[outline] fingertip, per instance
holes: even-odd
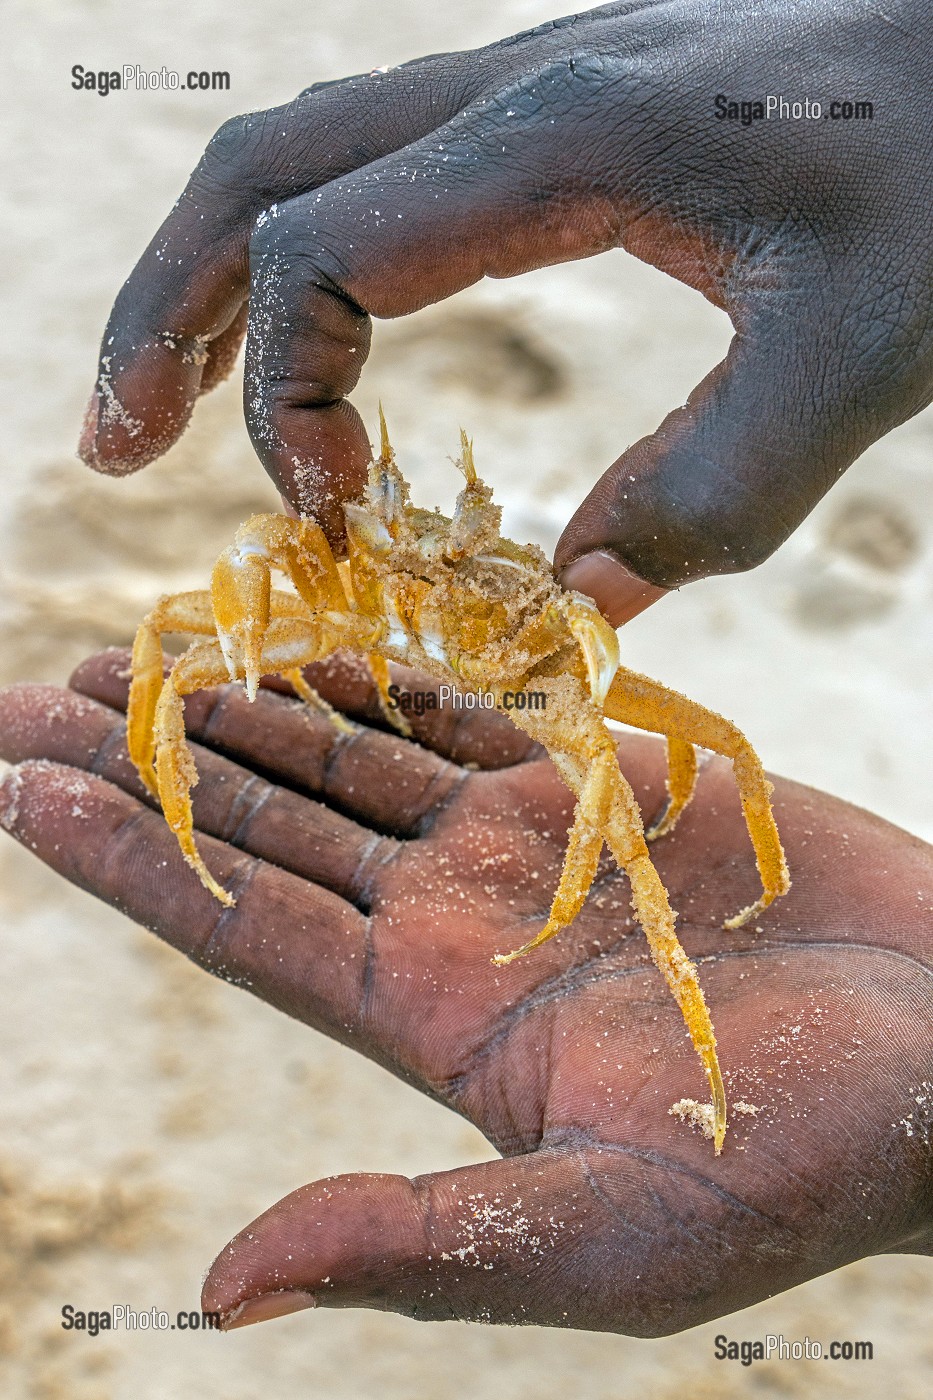
[[[362,421],[355,409],[346,400],[320,407],[275,403],[275,392],[261,382],[247,400],[246,417],[254,448],[282,498],[290,507],[288,514],[318,522],[338,557],[345,555],[346,543],[344,504],[359,498],[366,484],[372,452]]]
[[[19,813],[19,806],[23,788],[22,765],[16,765],[8,770],[0,779],[0,827],[15,837]]]
[[[267,1210],[231,1240],[212,1263],[202,1288],[202,1309],[220,1313],[225,1330],[315,1306],[374,1306],[397,1282],[426,1260],[424,1229],[410,1179],[389,1174],[365,1173],[331,1177],[295,1190]]]
[[[91,467],[96,469],[96,443],[99,415],[99,397],[96,388],[91,393],[84,414],[78,446],[78,455],[82,462]]]
[[[91,655],[80,662],[70,675],[67,684],[69,689],[119,708],[124,708],[131,675],[132,652],[130,648],[113,646]]]
[[[34,697],[40,694],[53,692],[57,689],[51,684],[27,681],[16,681],[0,688],[0,716],[15,713],[29,705]]]
[[[612,627],[620,627],[664,597],[669,595],[673,590],[649,583],[627,568],[615,554],[607,550],[596,550],[583,555],[564,567],[559,574],[559,581],[564,588],[578,592],[593,599]]]
[[[2,792],[2,805],[0,809],[0,823],[9,831],[25,815],[25,802],[34,795],[41,795],[43,809],[40,816],[64,806],[66,798],[84,795],[85,788],[90,788],[96,781],[81,771],[47,758],[27,756],[17,762],[4,774],[0,788]]]
[[[68,827],[77,821],[94,820],[103,809],[104,803],[97,784],[83,772],[46,758],[26,757],[5,774],[0,787],[0,826],[61,873],[65,873],[69,863],[68,854],[61,851],[60,841]]]
[[[133,417],[123,405],[113,398],[102,406],[99,394],[94,390],[88,405],[78,446],[78,456],[84,464],[100,474],[116,477],[130,476],[162,455],[180,434],[187,422],[187,417],[172,432],[162,431],[153,437],[145,431],[141,420]]]
[[[11,764],[20,764],[27,760],[44,759],[65,763],[92,761],[99,747],[113,728],[113,715],[84,696],[48,683],[21,682],[0,690],[0,758]]]
[[[149,339],[118,356],[116,351],[101,356],[99,376],[86,409],[77,452],[83,462],[100,473],[117,477],[133,474],[165,453],[186,429],[198,396],[207,351],[198,337],[190,338],[192,349],[183,349],[181,339],[167,336]]]

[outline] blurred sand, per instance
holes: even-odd
[[[331,1400],[538,1396],[612,1400],[625,1396],[876,1395],[881,1385],[919,1398],[932,1362],[933,1269],[928,1260],[884,1258],[854,1266],[722,1323],[660,1341],[413,1323],[371,1313],[302,1315],[225,1338],[170,1334],[88,1338],[60,1331],[60,1305],[194,1307],[204,1268],[233,1232],[280,1195],[314,1177],[350,1170],[430,1171],[491,1155],[478,1133],[373,1067],[199,972],[5,842],[0,850],[4,1077],[0,1185],[3,1394],[28,1400],[325,1395]],[[218,123],[233,112],[278,103],[312,81],[454,47],[469,47],[552,16],[544,0],[469,0],[453,8],[401,0],[328,0],[298,12],[278,0],[247,11],[208,0],[154,4],[137,12],[110,0],[31,7],[18,0],[6,12],[15,50],[5,65],[4,115],[10,164],[2,184],[4,286],[0,668],[2,679],[63,678],[89,648],[124,640],[157,592],[196,585],[243,516],[277,501],[245,437],[235,381],[204,402],[187,437],[163,462],[125,483],[94,477],[75,462],[74,446],[104,321],[115,293]],[[932,413],[928,411],[870,450],[779,555],[752,576],[698,584],[624,630],[625,661],[726,712],[748,731],[769,767],[851,799],[933,840],[933,794],[923,766],[933,719]],[[725,351],[729,324],[698,296],[620,253],[473,290],[406,323],[382,324],[356,401],[370,423],[381,397],[417,500],[449,504],[457,486],[451,456],[461,422],[474,434],[478,462],[506,507],[506,532],[551,547],[572,506],[623,446],[652,428]],[[769,1364],[746,1371],[711,1360],[716,1331],[742,1336],[872,1338],[874,1365]],[[144,66],[229,68],[230,94],[117,94],[105,100],[69,88],[71,64],[108,68],[137,60]]]

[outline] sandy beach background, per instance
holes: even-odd
[[[2,1123],[0,1150],[0,1390],[23,1400],[173,1400],[183,1396],[413,1400],[536,1400],[762,1396],[921,1397],[932,1365],[933,1265],[926,1259],[880,1258],[844,1270],[720,1323],[662,1341],[410,1321],[367,1312],[309,1313],[224,1337],[166,1333],[89,1337],[60,1330],[60,1306],[194,1307],[207,1263],[237,1229],[287,1191],[317,1177],[354,1169],[422,1173],[490,1156],[476,1131],[374,1067],[202,973],[5,841],[0,848]],[[203,403],[187,436],[162,462],[126,482],[97,478],[76,462],[74,447],[110,302],[218,124],[233,112],[280,103],[311,82],[491,39],[552,17],[551,0],[464,0],[450,7],[409,0],[321,0],[313,7],[163,0],[138,10],[111,0],[10,2],[2,98],[6,168],[0,189],[3,282],[0,549],[0,679],[64,679],[89,649],[124,641],[158,592],[202,585],[213,558],[248,512],[277,505],[242,425],[236,377]],[[754,575],[697,584],[624,629],[624,660],[736,719],[770,768],[855,801],[933,840],[933,798],[927,757],[933,720],[933,413],[928,410],[868,452],[785,548]],[[620,449],[656,425],[726,350],[729,323],[698,296],[620,252],[505,283],[486,283],[407,322],[377,325],[373,355],[355,399],[371,425],[381,397],[417,501],[445,505],[453,499],[458,425],[473,433],[478,463],[506,506],[506,532],[551,548],[570,510]],[[874,1364],[769,1363],[747,1371],[712,1360],[715,1335],[872,1339]],[[70,67],[122,66],[229,69],[230,93],[117,93],[106,99],[70,89]]]

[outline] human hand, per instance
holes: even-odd
[[[779,779],[774,803],[795,884],[753,927],[725,933],[720,920],[754,892],[757,877],[728,764],[711,758],[676,832],[653,848],[713,1013],[733,1116],[723,1154],[667,1111],[675,1101],[707,1089],[679,1013],[632,922],[625,877],[607,864],[575,924],[526,960],[496,969],[489,958],[521,942],[544,920],[562,862],[573,801],[550,762],[501,716],[440,710],[412,719],[420,744],[372,727],[380,711],[365,672],[342,657],[308,671],[320,692],[361,721],[353,736],[266,685],[252,707],[235,685],[189,697],[186,708],[200,775],[194,815],[212,869],[239,897],[235,910],[221,908],[180,859],[174,837],[144,791],[124,750],[127,652],[106,652],[81,666],[67,689],[25,684],[0,692],[0,754],[17,765],[0,791],[0,822],[48,864],[142,924],[206,968],[370,1057],[475,1123],[504,1157],[414,1179],[384,1175],[346,1175],[304,1186],[271,1208],[221,1252],[206,1280],[202,1304],[238,1326],[306,1306],[372,1306],[423,1318],[465,1318],[658,1335],[740,1308],[868,1253],[933,1251],[933,1019],[930,1001],[932,848],[861,810]],[[648,819],[664,808],[664,747],[658,740],[627,735],[619,753]]]
[[[80,449],[89,464],[115,474],[135,470],[164,451],[183,431],[196,400],[230,369],[248,321],[244,412],[256,451],[281,491],[341,544],[344,502],[359,495],[371,451],[360,418],[345,398],[358,381],[370,343],[370,318],[403,316],[488,276],[502,277],[621,246],[695,287],[728,313],[738,331],[726,359],[660,427],[611,466],[568,524],[555,553],[564,584],[593,596],[615,626],[686,580],[754,567],[789,535],[842,472],[870,444],[933,397],[933,226],[929,217],[933,148],[918,116],[933,81],[933,10],[921,0],[904,0],[883,9],[864,0],[756,0],[755,4],[646,1],[603,6],[472,52],[448,54],[311,88],[289,105],[232,119],[221,128],[115,302]],[[715,96],[754,100],[774,93],[822,102],[870,100],[874,120],[718,120]]]

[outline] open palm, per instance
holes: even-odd
[[[143,791],[123,747],[127,654],[110,652],[84,663],[66,691],[20,685],[0,694],[0,754],[19,765],[5,781],[0,812],[5,827],[68,878],[114,905],[210,970],[368,1055],[476,1123],[503,1158],[417,1179],[380,1175],[343,1176],[303,1187],[274,1206],[223,1250],[206,1280],[203,1304],[240,1323],[311,1305],[380,1306],[423,1318],[460,1318],[658,1334],[713,1318],[868,1253],[933,1251],[933,1011],[933,853],[920,841],[862,811],[790,782],[777,781],[774,803],[795,885],[755,926],[725,933],[721,920],[754,897],[757,877],[728,764],[710,759],[678,831],[653,850],[710,1005],[733,1114],[723,1154],[668,1109],[683,1097],[705,1098],[705,1080],[678,1012],[632,918],[626,879],[607,861],[575,925],[530,957],[499,969],[489,959],[527,940],[545,919],[563,857],[573,800],[547,758],[501,716],[432,711],[416,722],[417,744],[383,731],[365,673],[344,659],[312,670],[316,687],[359,722],[350,736],[269,685],[253,706],[231,685],[191,698],[186,709],[200,775],[194,814],[208,864],[238,898],[232,911],[219,906],[182,862],[171,834]],[[664,806],[664,746],[644,737],[625,737],[619,757],[649,820]]]

